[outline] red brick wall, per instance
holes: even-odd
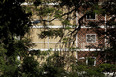
[[[103,49],[104,45],[104,35],[101,33],[104,32],[104,29],[88,28],[82,28],[82,30],[81,28],[79,32],[78,30],[77,39],[77,43],[79,48],[81,49],[85,49],[89,46],[90,47],[91,45],[91,48],[97,48],[95,47],[100,48],[102,47]],[[86,40],[86,34],[96,34],[96,42],[94,43],[87,43]]]
[[[103,61],[103,57],[101,56],[100,55],[100,51],[79,51],[78,54],[78,62],[82,62],[81,61],[85,64],[86,64],[86,59],[89,57],[96,57],[96,61],[95,59],[96,62],[96,66],[97,65],[104,63]],[[83,57],[85,59],[80,59]]]

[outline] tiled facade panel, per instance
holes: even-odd
[[[47,49],[48,47],[48,43],[33,43],[36,45],[32,48],[35,49]]]
[[[34,42],[34,45],[32,49],[48,49],[52,48],[53,49],[58,48],[56,49],[60,48],[61,43],[59,43],[58,42],[60,38],[59,36],[57,37],[50,37],[42,38],[38,35],[40,35],[43,30],[44,32],[44,29],[38,28],[34,28],[30,30],[30,34],[29,38],[31,38],[32,42],[33,44]],[[57,42],[59,44],[56,45]]]
[[[45,15],[41,16],[35,14],[38,14],[36,13],[37,12],[33,13],[32,17],[33,21],[39,20],[40,22],[32,25],[36,26],[34,25],[41,26],[45,25],[48,26],[62,26],[63,25],[62,22],[63,21],[67,19],[67,17],[69,21],[70,20],[69,22],[72,24],[75,23],[75,19],[76,20],[74,16],[76,14],[74,12],[67,16],[68,15],[64,16],[63,15],[63,19],[61,18],[55,17],[54,13],[55,14],[54,12],[53,12],[49,14],[51,15],[47,14],[44,16]],[[52,8],[57,9],[61,12],[61,14],[67,13],[73,9],[74,8],[70,9],[72,8],[69,9],[68,10],[66,6],[65,6],[59,9],[52,6],[46,6],[46,7],[54,9]],[[46,20],[51,22],[45,22],[41,20]],[[41,7],[37,7],[38,9]],[[42,10],[43,10],[43,9],[42,8]]]
[[[88,48],[93,49],[94,47],[94,49],[102,47],[104,47],[104,35],[99,35],[97,31],[96,33],[96,29],[92,28],[83,28],[79,30],[77,36],[77,43],[79,48],[82,49],[87,49]],[[92,43],[90,42],[91,43],[87,42],[87,36],[88,34],[92,34],[96,36],[95,38],[95,42]],[[104,29],[100,29],[102,30],[98,29],[98,31],[101,30],[99,31],[104,31]]]
[[[48,27],[50,25],[55,26],[53,25],[59,26],[63,25],[62,24],[60,20],[59,19],[55,19],[55,20],[50,23],[52,24],[49,23]]]
[[[59,40],[62,38],[58,36],[54,36],[50,37],[46,36],[45,38],[41,38],[40,36],[41,32],[45,30],[46,32],[47,30],[48,29],[38,28],[32,28],[30,31],[30,36],[29,36],[31,39],[33,44],[34,42],[35,46],[33,46],[33,49],[51,49],[49,48],[56,49],[64,49],[65,47],[66,46],[62,43],[60,43],[64,41],[59,42]],[[68,30],[63,30],[65,36],[66,34],[67,36]],[[57,30],[58,28],[57,29],[53,29],[53,30]],[[73,30],[72,28],[71,30]]]

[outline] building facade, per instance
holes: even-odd
[[[100,14],[94,13],[87,14],[82,19],[80,29],[78,29],[76,36],[73,37],[72,40],[75,39],[75,41],[73,45],[74,48],[75,46],[75,52],[74,56],[76,57],[77,61],[83,62],[84,63],[88,65],[92,65],[94,66],[99,64],[104,63],[102,56],[99,55],[104,51],[104,49],[107,47],[109,47],[108,42],[107,38],[106,40],[106,35],[103,33],[107,31],[107,27],[106,23],[111,17],[104,15],[104,16]],[[32,43],[34,43],[34,45],[31,49],[30,47],[30,51],[33,50],[37,50],[46,51],[50,49],[53,51],[65,51],[69,52],[72,50],[65,45],[69,45],[71,43],[66,43],[64,39],[71,37],[66,35],[71,31],[75,30],[75,27],[72,26],[74,25],[68,25],[69,29],[67,29],[67,26],[63,24],[61,20],[59,19],[54,19],[52,16],[48,15],[46,17],[42,18],[42,20],[41,22],[41,18],[36,15],[33,15],[32,18],[32,26],[29,34],[28,37],[32,39]],[[83,15],[82,13],[78,12],[72,12],[69,17],[70,18],[69,21],[71,24],[79,25],[79,20]],[[56,6],[59,4],[55,3],[47,3],[49,4],[45,4],[50,7],[52,6]],[[66,7],[63,7],[61,10],[65,13],[69,11],[69,10],[66,9]],[[52,20],[53,18],[54,20],[50,22],[44,22],[43,20],[48,21]],[[55,35],[51,37],[50,35],[52,35],[52,32],[56,33]],[[63,37],[59,34],[63,33]],[[46,35],[42,35],[42,33],[45,34],[47,34]],[[74,18],[73,15],[76,15]],[[78,27],[78,26],[76,27],[77,29]],[[58,31],[58,32],[55,31],[59,30]],[[62,33],[59,33],[60,32]],[[48,37],[47,35],[48,34]],[[58,36],[55,36],[56,35]]]

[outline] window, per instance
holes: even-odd
[[[36,20],[32,21],[32,24],[37,24],[41,22],[40,20]]]
[[[87,34],[86,37],[86,42],[89,43],[95,43],[96,41],[96,34]]]
[[[96,57],[90,57],[86,59],[86,64],[91,66],[95,66],[96,64]]]
[[[89,13],[86,15],[86,19],[95,19],[96,17],[95,13],[91,13],[93,12]]]

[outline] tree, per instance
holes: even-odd
[[[0,3],[0,13],[1,11],[0,16],[0,48],[1,46],[0,54],[1,52],[0,59],[1,63],[0,70],[0,76],[1,76],[17,77],[18,76],[19,68],[20,61],[17,59],[17,55],[18,56],[25,58],[27,55],[28,57],[28,52],[27,54],[28,49],[31,45],[30,41],[29,40],[24,38],[24,35],[28,32],[31,25],[30,23],[30,19],[29,18],[31,14],[27,13],[24,12],[26,11],[22,9],[21,4],[21,3],[25,1],[15,0],[1,0]],[[16,37],[20,37],[19,39]]]

